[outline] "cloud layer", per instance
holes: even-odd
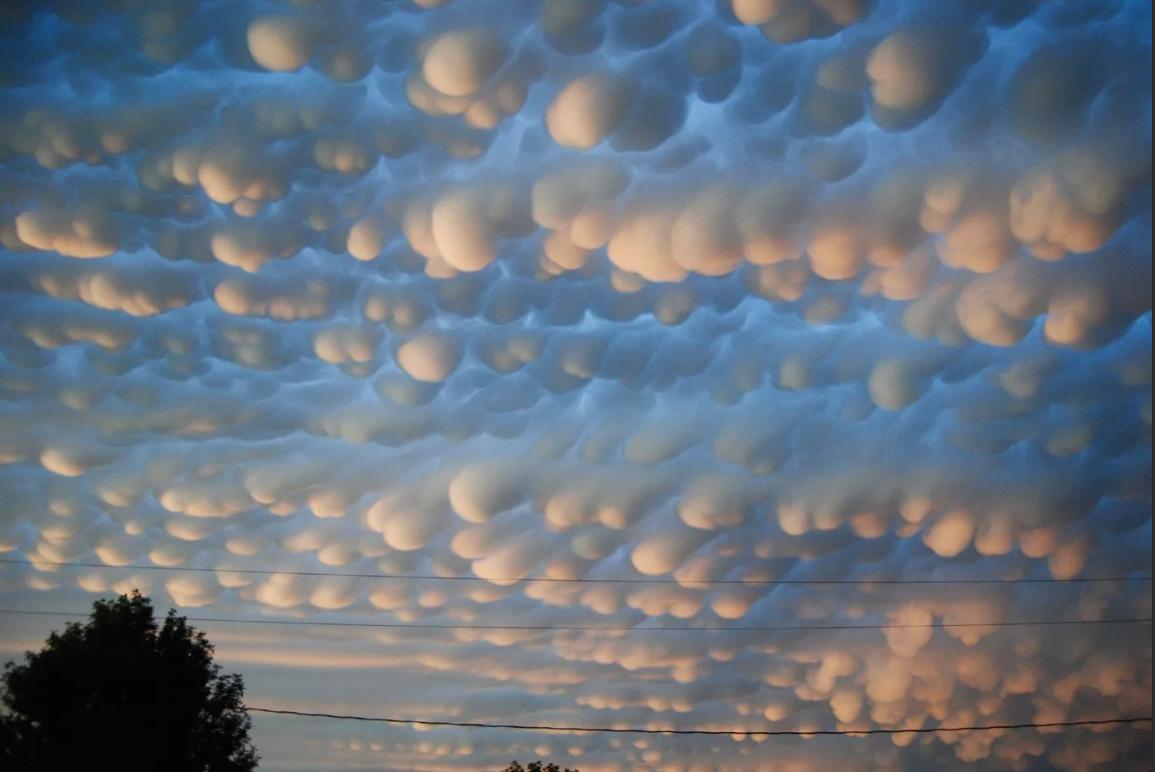
[[[138,588],[198,616],[436,626],[614,628],[610,630],[386,629],[207,624],[224,663],[247,674],[254,705],[435,720],[732,731],[718,740],[366,727],[262,717],[257,738],[269,769],[479,770],[542,755],[590,772],[778,772],[987,768],[1009,772],[1141,772],[1150,765],[1150,727],[767,740],[748,732],[888,729],[1088,720],[1151,713],[1151,626],[1003,627],[1026,620],[1100,621],[1151,616],[1151,582],[974,585],[968,581],[1151,575],[1151,5],[1139,0],[541,0],[54,2],[0,13],[0,228],[0,553],[0,596],[6,608],[82,610],[94,596]],[[50,622],[5,616],[0,646],[13,655],[44,636]],[[653,633],[634,627],[858,627],[891,629]],[[870,583],[916,579],[954,582],[926,587]]]

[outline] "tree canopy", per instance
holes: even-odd
[[[205,636],[171,611],[159,626],[149,599],[135,593],[114,600],[96,602],[88,622],[69,624],[63,633],[52,633],[42,651],[26,653],[23,664],[8,663],[0,679],[0,767],[9,772],[72,772],[83,769],[107,769],[122,772],[252,772],[259,759],[249,739],[251,722],[243,703],[244,686],[240,675],[224,675],[213,661],[214,649]]]
[[[579,772],[579,770],[563,769],[555,764],[546,764],[543,762],[535,762],[530,764],[528,768],[524,768],[519,762],[515,761],[505,772]]]

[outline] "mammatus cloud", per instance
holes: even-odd
[[[15,234],[18,239],[34,249],[59,253],[65,256],[77,258],[104,258],[117,251],[117,238],[114,224],[106,214],[93,207],[84,209],[71,212],[55,212],[47,210],[38,210],[25,212],[17,216],[15,222]]]
[[[514,757],[551,757],[589,772],[897,772],[978,767],[1006,772],[1142,772],[1150,767],[1151,727],[907,734],[864,738],[764,738],[754,732],[870,731],[1078,721],[1151,714],[1150,624],[1112,624],[1151,615],[1151,522],[1151,4],[1137,1],[545,0],[57,2],[0,11],[0,484],[1,607],[82,611],[94,595],[140,589],[200,617],[250,620],[251,624],[206,623],[224,663],[245,671],[254,705],[447,721],[721,731],[711,739],[366,726],[261,717],[258,738],[268,769],[497,770]],[[5,615],[0,642],[12,656],[43,638],[52,620]],[[270,626],[272,621],[378,625],[374,627]]]

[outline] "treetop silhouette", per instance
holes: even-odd
[[[69,624],[63,633],[52,633],[42,651],[26,653],[23,664],[8,663],[0,679],[0,766],[8,772],[73,772],[79,769],[107,769],[122,772],[252,772],[259,761],[248,735],[252,724],[243,703],[244,686],[240,675],[224,675],[213,661],[214,649],[205,636],[173,611],[158,625],[150,600],[136,593],[108,601],[97,601],[88,622]]]

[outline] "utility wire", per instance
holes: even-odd
[[[1151,575],[1076,578],[1067,580],[1046,578],[994,579],[830,580],[714,580],[638,579],[614,579],[502,578],[426,575],[406,575],[379,573],[363,573],[284,571],[260,569],[209,568],[145,565],[130,565],[118,566],[101,563],[34,561],[0,558],[0,564],[117,570],[164,571],[191,573],[224,573],[269,576],[277,575],[322,578],[343,578],[412,581],[477,582],[507,584],[540,583],[570,585],[676,585],[686,588],[724,586],[758,587],[801,586],[831,587],[836,586],[976,586],[999,585],[1067,585],[1134,582],[1153,582]]]
[[[1153,618],[1095,620],[1076,620],[950,623],[910,625],[903,624],[866,625],[790,626],[695,627],[683,626],[659,627],[555,626],[445,625],[390,623],[365,623],[303,620],[249,619],[236,619],[201,617],[186,617],[186,621],[200,623],[255,624],[286,626],[311,626],[345,628],[478,631],[571,632],[657,633],[689,632],[700,633],[730,633],[753,632],[765,633],[814,632],[821,631],[890,630],[960,629],[1122,625],[1155,623]],[[0,609],[0,615],[20,615],[83,618],[87,613]]]
[[[345,715],[248,707],[249,712],[296,717],[305,717],[430,727],[490,729],[543,732],[612,734],[708,736],[785,737],[802,737],[806,738],[824,736],[861,737],[879,735],[933,734],[943,732],[975,732],[1092,727],[1132,725],[1152,722],[1152,717],[1054,723],[1032,723],[985,726],[943,727],[916,729],[895,729],[820,731],[781,730],[775,731],[723,730],[671,730],[592,728],[551,726],[532,726],[434,721],[419,721],[351,715]]]

